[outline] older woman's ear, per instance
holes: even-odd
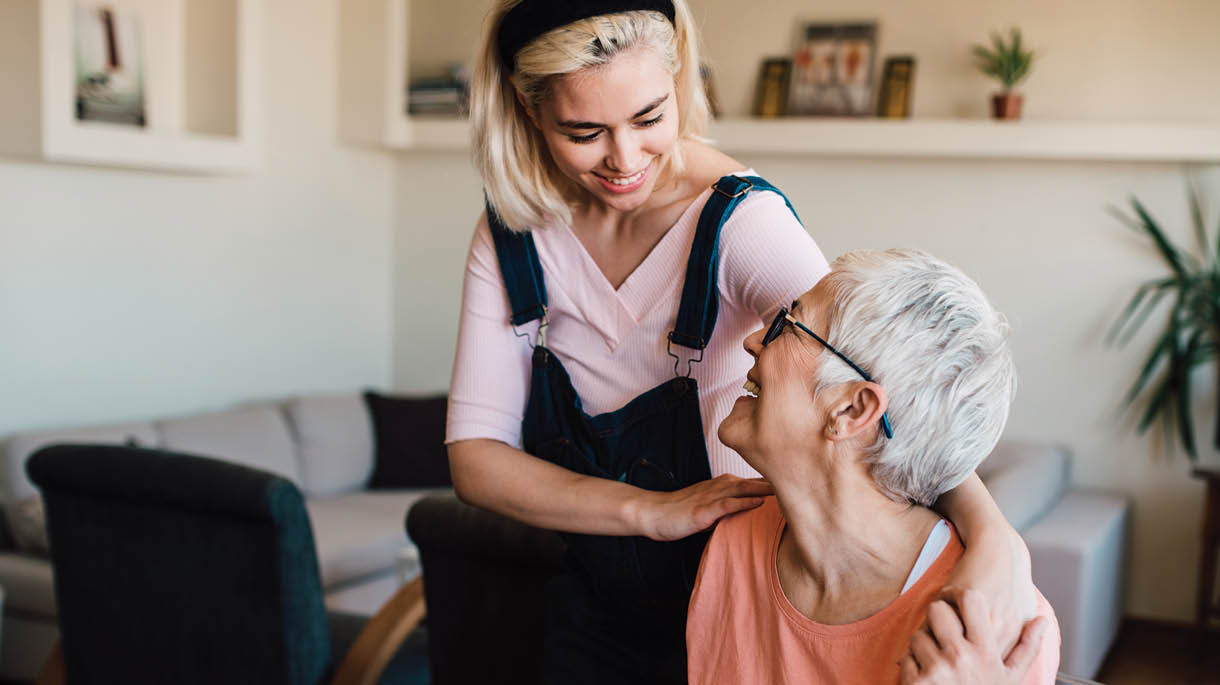
[[[883,388],[875,382],[857,381],[840,385],[841,394],[831,406],[825,428],[825,437],[832,441],[844,440],[862,436],[871,441],[874,437],[874,431],[880,430],[881,420],[888,408],[888,396]]]

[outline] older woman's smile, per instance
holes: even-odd
[[[743,385],[745,391],[754,397],[758,397],[761,392],[761,384],[747,373],[747,378]]]

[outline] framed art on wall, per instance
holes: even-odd
[[[83,0],[75,6],[75,46],[76,119],[83,121],[99,121],[143,127],[146,123],[143,63],[140,18],[133,8],[113,6],[109,4]]]
[[[877,25],[873,22],[853,22],[849,23],[809,23],[802,27],[793,66],[788,113],[798,115],[867,116],[873,114],[874,67]]]

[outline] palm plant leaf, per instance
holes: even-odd
[[[1194,434],[1191,389],[1191,371],[1194,365],[1192,360],[1203,333],[1202,329],[1195,329],[1192,333],[1185,348],[1178,350],[1179,354],[1175,355],[1174,381],[1178,395],[1176,399],[1179,437],[1188,454],[1192,457],[1197,457],[1197,452]]]
[[[1189,200],[1192,226],[1196,240],[1200,253],[1208,264],[1214,263],[1213,259],[1208,256],[1212,253],[1208,246],[1208,241],[1203,219],[1201,203],[1198,190],[1192,182],[1189,187]]]
[[[1177,335],[1177,330],[1169,330],[1164,332],[1146,359],[1142,368],[1135,382],[1127,393],[1126,402],[1129,404],[1135,401],[1144,388],[1153,373],[1160,365],[1162,358],[1168,355],[1172,356],[1173,339]],[[1146,429],[1147,422],[1141,420],[1140,427],[1141,432]]]
[[[1141,220],[1141,227],[1151,236],[1159,251],[1180,280],[1185,281],[1187,275],[1182,263],[1179,250],[1172,245],[1157,222],[1152,218],[1139,200],[1133,197],[1131,200],[1133,208]]]
[[[1166,421],[1170,420],[1167,412],[1171,411],[1170,403],[1173,387],[1172,374],[1166,374],[1158,388],[1149,401],[1144,413],[1138,424],[1138,431],[1143,434],[1158,417],[1164,417]]]
[[[1171,274],[1141,283],[1106,336],[1110,343],[1127,344],[1168,295],[1174,294],[1173,306],[1167,312],[1166,323],[1147,355],[1126,396],[1128,407],[1143,396],[1147,399],[1136,427],[1143,434],[1158,418],[1164,422],[1166,440],[1179,442],[1191,460],[1199,458],[1194,429],[1192,373],[1198,366],[1215,361],[1220,353],[1220,231],[1215,248],[1211,248],[1203,220],[1204,214],[1199,192],[1192,186],[1189,195],[1191,228],[1198,255],[1181,249],[1170,240],[1161,225],[1138,199],[1130,198],[1132,215],[1111,207],[1111,213],[1123,223],[1148,237],[1157,253],[1169,268]],[[1216,446],[1220,449],[1220,433],[1216,433]]]
[[[1177,278],[1169,278],[1156,281],[1151,281],[1144,284],[1139,288],[1120,317],[1107,336],[1107,342],[1112,343],[1118,340],[1120,345],[1125,345],[1138,331],[1149,316],[1177,282]],[[1125,326],[1127,333],[1120,338],[1119,334]],[[1143,306],[1136,315],[1135,313],[1142,301]],[[1152,298],[1146,298],[1151,292]]]

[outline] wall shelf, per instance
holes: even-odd
[[[984,120],[924,119],[899,120],[795,118],[770,120],[746,119],[726,119],[715,122],[709,135],[727,152],[828,157],[893,157],[1162,162],[1220,162],[1220,125],[1176,124],[1134,124],[1036,121],[1002,122]]]
[[[721,149],[732,154],[849,158],[1061,160],[1117,162],[1220,162],[1220,124],[1107,123],[1083,121],[1037,121],[1003,122],[963,119],[918,119],[902,120],[811,118],[762,119],[744,117],[715,120],[709,134]],[[341,4],[340,97],[340,135],[348,142],[389,150],[466,152],[469,147],[468,122],[460,119],[406,115],[406,87],[409,64],[410,0],[346,0]]]
[[[410,0],[343,0],[340,10],[340,70],[339,135],[342,140],[359,145],[392,150],[436,150],[463,151],[469,148],[468,122],[463,119],[433,116],[412,116],[407,114],[406,88],[409,70]]]
[[[260,75],[261,0],[117,0],[110,4],[139,16],[146,127],[78,120],[75,113],[76,2],[72,0],[8,0],[0,5],[0,66],[0,93],[0,154],[20,159],[97,166],[224,174],[252,170],[261,162]]]
[[[715,121],[709,134],[719,148],[729,153],[819,157],[914,158],[1107,161],[1122,162],[1220,162],[1220,126],[1164,124],[1107,124],[1084,122],[1001,122],[966,120],[790,119],[765,120],[729,118]],[[402,139],[385,143],[388,148],[406,151],[421,150],[464,151],[468,149],[468,122],[459,119],[403,117],[403,131],[407,133]]]

